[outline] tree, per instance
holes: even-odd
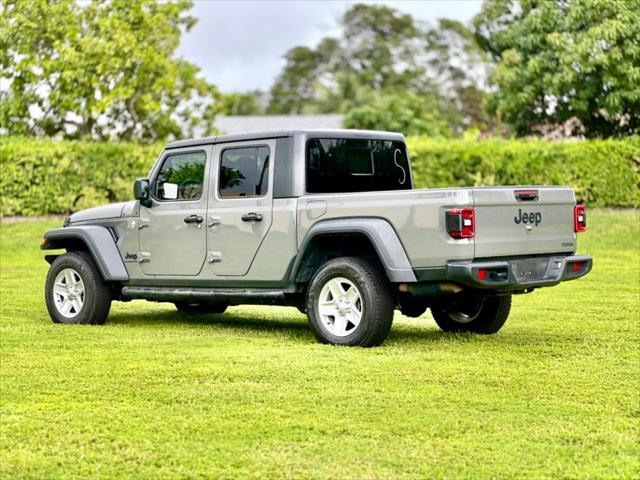
[[[555,0],[486,0],[475,22],[480,43],[495,59],[498,64],[493,77],[497,90],[491,97],[489,107],[521,135],[534,133],[543,125],[561,125],[572,120],[577,120],[574,133],[592,137],[638,134],[640,127],[640,3],[636,0]]]
[[[409,70],[419,31],[412,18],[388,7],[356,4],[345,13],[342,20],[343,34],[340,39],[325,38],[315,48],[295,47],[285,54],[286,65],[271,89],[271,100],[268,109],[269,113],[329,113],[342,112],[360,104],[355,97],[362,97],[364,91],[387,89],[407,89],[416,75]]]
[[[333,64],[333,60],[339,48],[336,40],[328,38],[321,41],[316,49],[301,46],[292,48],[285,55],[286,64],[282,72],[276,79],[270,91],[270,102],[267,109],[267,113],[278,114],[289,114],[314,113],[318,110],[316,105],[320,95],[321,81],[323,75],[330,74]]]
[[[74,0],[7,0],[1,7],[0,25],[1,77],[3,81],[0,118],[0,129],[11,134],[103,139],[112,138],[147,141],[193,134],[194,130],[210,131],[215,115],[217,89],[202,79],[196,66],[174,57],[182,31],[193,27],[194,19],[184,15],[191,5],[189,0],[178,0],[170,2],[114,0],[103,2],[80,3]]]
[[[413,125],[422,125],[421,116],[423,111],[436,116],[450,124],[446,131],[459,133],[472,126],[483,127],[489,123],[484,110],[488,55],[477,46],[472,32],[459,22],[441,21],[434,27],[416,22],[411,16],[385,6],[355,4],[342,17],[342,34],[340,38],[325,38],[316,48],[296,47],[286,54],[286,64],[271,90],[270,113],[345,113],[353,119],[360,118],[363,112],[371,112],[386,104],[398,105],[399,95],[411,93],[429,100],[430,106],[425,107],[425,101],[419,101],[416,109],[402,110],[418,114]]]
[[[494,120],[485,113],[489,86],[488,81],[493,65],[489,56],[476,41],[474,32],[457,20],[439,19],[435,27],[428,29],[426,33],[427,41],[428,63],[431,82],[438,85],[441,97],[447,105],[443,107],[448,114],[450,125],[461,125],[463,129],[476,128],[486,129],[494,126]]]
[[[411,92],[407,92],[403,94],[398,93],[378,96],[370,103],[353,109],[348,112],[344,122],[346,128],[394,131],[401,132],[407,135],[427,135],[433,137],[450,137],[452,132],[447,122],[443,117],[438,107],[438,99],[428,99]]]
[[[218,113],[226,115],[259,115],[263,113],[263,102],[264,92],[259,90],[249,91],[250,92],[241,93],[219,94],[218,99]]]
[[[411,16],[385,6],[374,6],[362,4],[357,4],[345,12],[342,22],[343,31],[342,56],[339,66],[354,74],[358,82],[375,90],[390,88],[400,90],[417,88],[422,89],[422,85],[417,85],[424,71],[417,58],[422,46],[420,40],[421,32]]]

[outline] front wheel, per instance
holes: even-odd
[[[432,316],[439,327],[446,332],[470,332],[482,334],[496,334],[504,324],[509,316],[511,304],[511,294],[503,296],[482,296],[462,298],[449,304],[436,307],[432,307]]]
[[[381,344],[387,336],[392,323],[395,303],[389,283],[383,272],[373,263],[357,257],[344,257],[331,260],[322,266],[315,274],[308,288],[306,309],[311,327],[316,337],[320,342],[338,345],[370,347]]]
[[[65,253],[56,258],[52,264],[47,275],[45,290],[45,301],[50,316],[54,323],[81,324],[103,324],[106,320],[110,309],[112,297],[110,287],[103,279],[99,270],[90,254],[83,251]]]

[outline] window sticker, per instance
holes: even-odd
[[[178,197],[178,185],[173,183],[165,182],[163,185],[164,190],[164,194],[163,195],[164,199],[177,199]]]
[[[398,179],[398,180],[401,186],[405,183],[407,175],[405,169],[399,164],[397,160],[397,156],[398,154],[402,155],[402,153],[400,149],[396,149],[394,153],[394,164],[402,171],[402,175],[403,175],[401,179]]]

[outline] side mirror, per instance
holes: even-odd
[[[148,179],[137,179],[134,184],[134,198],[140,201],[140,204],[146,207],[150,207],[152,203],[149,197],[149,183]]]

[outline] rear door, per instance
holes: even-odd
[[[216,276],[242,276],[247,274],[259,248],[272,223],[273,160],[276,146],[276,140],[261,140],[216,145],[214,155],[215,160],[211,178],[213,192],[211,196],[207,218],[207,261],[213,264],[212,269]]]
[[[572,189],[563,187],[498,187],[494,188],[479,188],[473,189],[475,212],[475,258],[570,252],[575,252],[576,237],[573,220],[574,213],[575,197]]]

